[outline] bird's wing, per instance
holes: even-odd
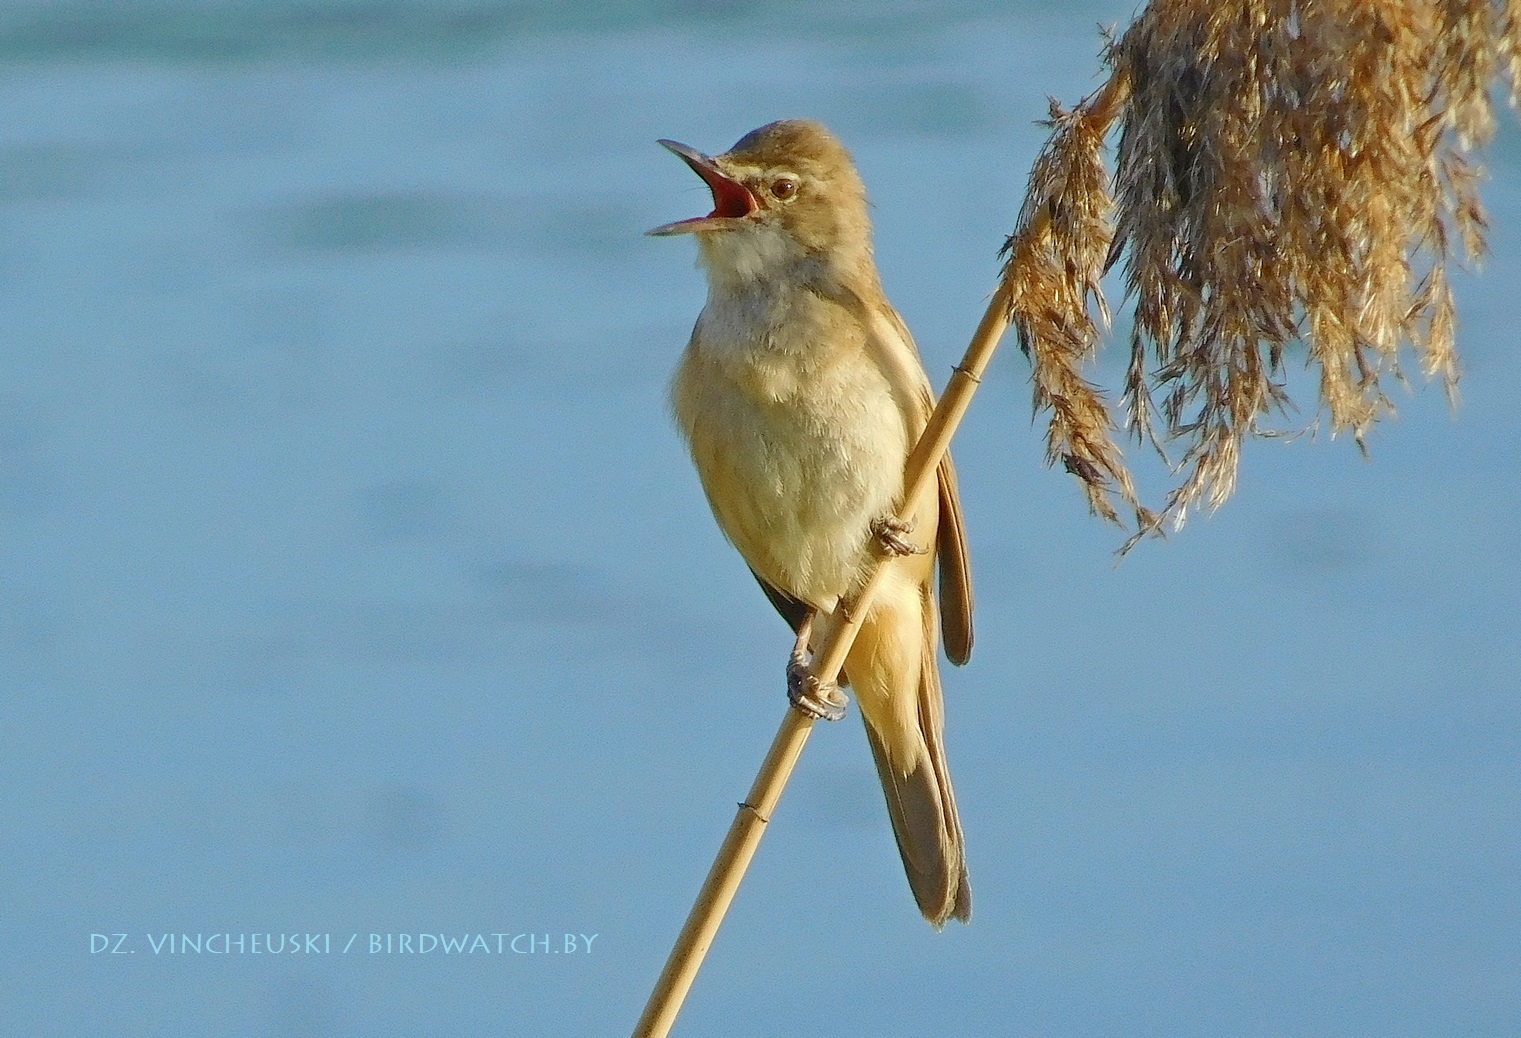
[[[771,603],[792,629],[796,633],[809,615],[810,609],[807,604],[789,595],[764,579],[751,568],[752,574]]]
[[[942,636],[947,656],[953,664],[963,665],[970,659],[973,643],[973,591],[968,547],[955,470],[951,457],[948,452],[940,463],[938,471],[939,523],[937,538],[940,601],[942,618]]]
[[[942,637],[948,659],[959,666],[969,661],[973,643],[973,593],[967,541],[954,465],[948,451],[938,466],[939,517],[936,546],[939,568],[939,587],[942,622]],[[898,396],[913,436],[920,436],[934,407],[934,396],[913,338],[901,316],[886,301],[877,315],[885,320],[867,324],[882,331],[869,336],[868,348],[873,351]]]

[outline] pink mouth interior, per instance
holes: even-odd
[[[714,208],[707,218],[739,218],[747,216],[756,209],[755,201],[749,190],[742,184],[731,180],[716,172],[693,166],[710,188],[713,197]]]

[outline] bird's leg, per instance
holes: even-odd
[[[797,630],[795,643],[790,655],[788,669],[789,686],[795,674],[806,670],[810,651],[809,644],[815,613],[810,610],[807,614]]]
[[[811,611],[798,629],[797,639],[790,655],[786,671],[788,698],[793,707],[817,719],[837,721],[845,716],[847,699],[835,682],[824,683],[809,672],[810,654],[809,644],[815,613]]]
[[[879,517],[870,524],[870,532],[879,542],[889,557],[897,557],[927,553],[928,549],[913,543],[905,539],[906,535],[912,533],[915,523],[901,521],[891,515]]]

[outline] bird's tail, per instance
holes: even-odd
[[[939,930],[951,918],[967,923],[971,913],[971,895],[964,855],[964,839],[945,755],[943,695],[937,666],[938,622],[933,596],[925,593],[923,611],[925,647],[920,669],[918,715],[921,744],[908,773],[892,763],[881,738],[869,722],[865,727],[884,793],[892,826],[912,892],[924,917]]]

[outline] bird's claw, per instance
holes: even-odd
[[[809,672],[808,660],[799,652],[795,652],[790,659],[787,668],[787,692],[789,701],[794,708],[819,720],[838,721],[845,716],[848,700],[835,682],[825,683]]]
[[[872,521],[870,531],[889,556],[899,557],[926,553],[928,549],[904,539],[914,528],[915,523],[901,521],[892,516],[884,516]]]

